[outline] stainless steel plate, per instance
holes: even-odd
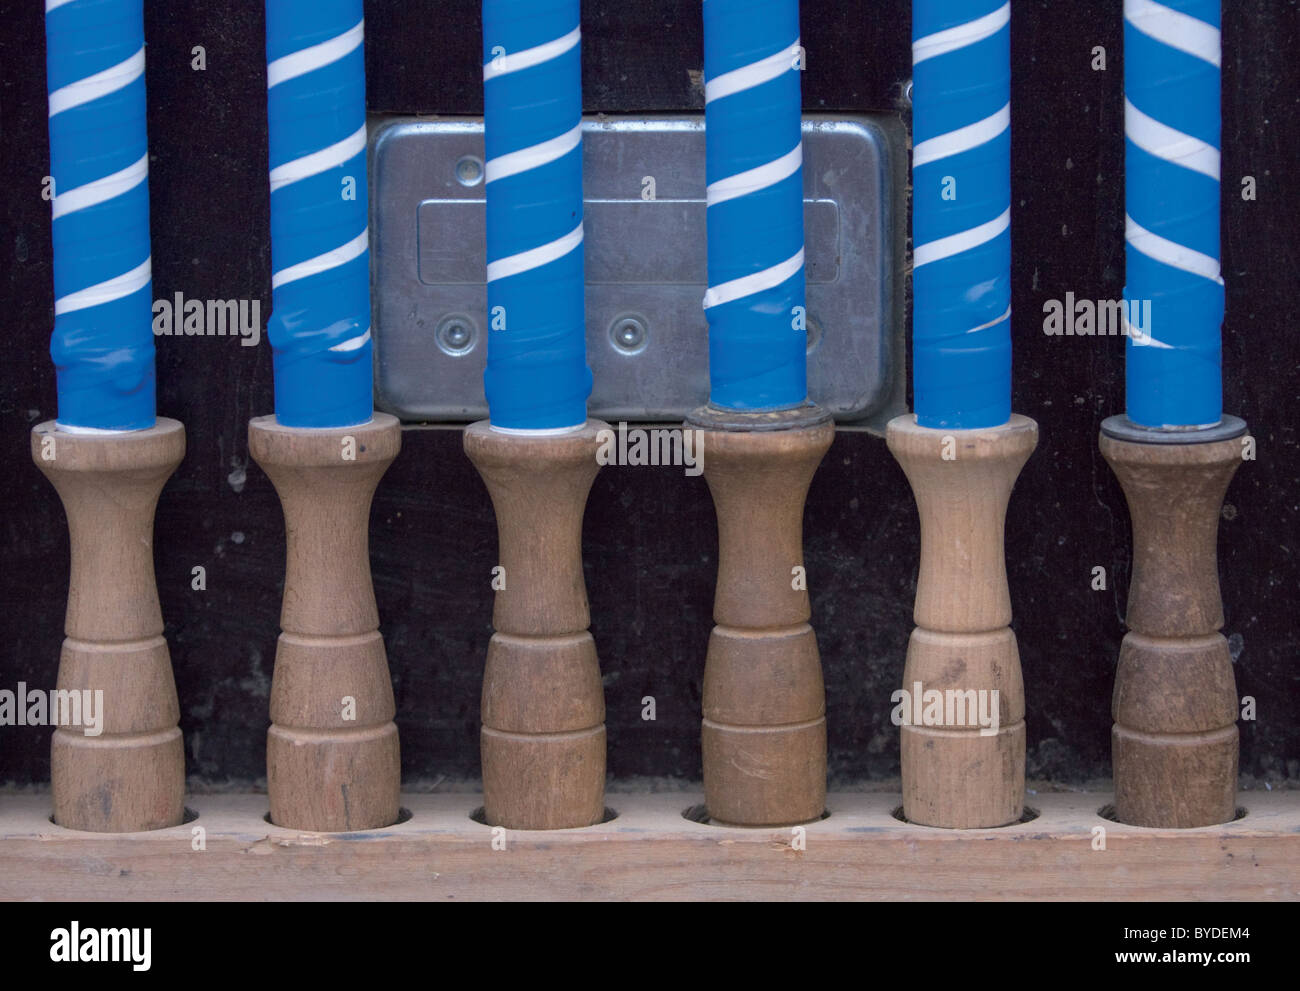
[[[594,375],[591,414],[609,420],[680,420],[708,398],[707,326],[702,307],[706,281],[703,118],[617,118],[598,116],[584,121],[585,260],[588,359]],[[377,406],[407,421],[470,421],[487,416],[481,376],[487,359],[482,119],[381,118],[371,124],[373,326]],[[898,314],[902,243],[897,226],[905,215],[898,188],[899,162],[895,122],[867,117],[806,117],[803,125],[810,397],[840,420],[882,422],[902,409],[903,352]]]

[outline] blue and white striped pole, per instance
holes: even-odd
[[[752,827],[799,824],[823,814],[826,794],[826,721],[824,685],[807,584],[790,578],[803,572],[803,508],[813,475],[836,432],[830,414],[807,399],[807,380],[800,72],[804,69],[797,0],[707,0],[703,3],[706,151],[708,287],[703,303],[709,326],[710,398],[685,421],[699,450],[707,452],[703,472],[714,500],[718,526],[718,573],[703,682],[701,740],[705,803],[712,821]]]
[[[373,409],[372,356],[370,321],[365,96],[362,0],[267,0],[266,19],[271,205],[273,313],[267,325],[274,356],[276,418],[283,426],[321,428],[353,425],[371,420]]]
[[[487,653],[482,699],[481,756],[486,822],[512,829],[577,828],[600,822],[604,812],[605,755],[604,698],[583,573],[581,523],[590,487],[599,468],[602,438],[614,435],[606,423],[586,417],[593,377],[585,361],[580,3],[576,0],[484,0],[482,6],[485,154],[488,351],[484,380],[490,418],[467,426],[462,445],[488,488],[497,518],[500,586],[494,580],[493,635]]]
[[[1010,419],[1010,3],[1005,0],[913,0],[913,234],[914,254],[913,377],[915,414],[920,427],[973,430],[1001,425]]]
[[[886,443],[910,481],[921,522],[921,553],[913,615],[917,625],[908,644],[900,699],[908,704],[961,670],[960,692],[1002,700],[997,724],[984,727],[971,716],[948,716],[937,725],[900,711],[900,767],[907,820],[943,828],[992,828],[1015,822],[1024,813],[1025,757],[1024,689],[1007,580],[1003,534],[1010,492],[1037,442],[1037,423],[1011,411],[1010,280],[1010,4],[1007,0],[913,0],[913,383],[915,415],[896,416],[886,427]]]
[[[795,408],[807,399],[800,72],[801,56],[798,0],[706,0],[703,5],[705,54],[708,287],[704,302],[709,324],[711,404],[734,412]]]
[[[580,29],[578,0],[484,0],[482,9],[486,163],[487,285],[489,313],[488,357],[484,380],[492,427],[501,430],[564,430],[583,426],[592,383],[585,350]]]
[[[1222,419],[1221,330],[1225,304],[1224,285],[1220,272],[1220,0],[1125,0],[1126,274],[1125,298],[1129,308],[1150,300],[1151,326],[1129,337],[1127,347],[1127,415],[1134,424],[1152,429],[1215,427]]]
[[[151,266],[142,0],[46,0],[47,66],[53,209],[55,320],[50,352],[57,370],[59,428],[63,430],[139,430],[155,426],[155,375],[152,321]]]
[[[154,509],[164,485],[186,452],[184,427],[174,419],[156,417],[142,0],[45,0],[51,177],[55,318],[50,350],[57,372],[58,416],[31,429],[32,459],[58,492],[68,519],[71,565],[57,687],[60,692],[94,691],[113,700],[101,734],[89,736],[70,725],[56,728],[51,739],[50,764],[53,821],[65,828],[114,834],[178,826],[184,815],[185,763],[177,697],[154,575],[153,548]]]
[[[1101,425],[1100,449],[1124,489],[1133,526],[1133,563],[1124,637],[1116,671],[1112,756],[1116,814],[1122,823],[1146,827],[1192,828],[1229,822],[1235,816],[1239,753],[1238,698],[1224,622],[1215,547],[1218,521],[1229,484],[1250,450],[1246,422],[1223,412],[1220,344],[1226,297],[1220,269],[1221,10],[1219,0],[1125,0],[1126,265],[1126,415],[1108,417]]]
[[[368,557],[368,517],[375,487],[401,447],[401,429],[396,417],[374,411],[370,317],[363,0],[266,0],[266,21],[273,310],[268,326],[274,361],[275,414],[249,421],[249,454],[271,479],[281,500],[286,530],[286,570],[267,739],[267,784],[271,820],[282,827],[324,832],[379,828],[397,821],[401,751]],[[365,686],[364,710],[340,723],[336,698],[356,686]]]

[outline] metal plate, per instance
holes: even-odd
[[[706,282],[704,118],[616,118],[601,116],[584,120],[585,263],[588,361],[594,373],[591,414],[609,420],[680,420],[708,398],[707,325],[702,308]],[[371,146],[373,323],[377,406],[407,421],[471,421],[488,415],[481,381],[487,354],[482,119],[385,118],[373,123]],[[804,121],[805,224],[810,397],[841,421],[883,421],[902,410],[902,356],[896,283],[902,268],[895,142],[887,120],[809,116]]]

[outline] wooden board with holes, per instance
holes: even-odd
[[[402,900],[1016,900],[1300,900],[1300,792],[1251,793],[1240,798],[1247,815],[1226,825],[1186,830],[1143,829],[1110,822],[1097,815],[1111,797],[1097,792],[1030,795],[1037,818],[1001,829],[959,831],[913,826],[893,818],[900,797],[881,793],[832,793],[829,817],[796,830],[721,828],[683,818],[700,797],[689,793],[611,794],[606,798],[617,817],[596,826],[552,832],[496,832],[470,817],[481,801],[473,794],[403,795],[410,819],[388,829],[350,834],[310,834],[274,827],[265,821],[266,796],[247,794],[190,797],[198,818],[177,827],[147,833],[100,835],[63,830],[49,822],[49,798],[41,795],[0,795],[0,899]]]

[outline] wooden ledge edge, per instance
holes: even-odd
[[[1246,793],[1239,798],[1248,815],[1228,824],[1187,830],[1145,829],[1107,821],[1097,814],[1112,798],[1103,793],[1053,793],[1028,796],[1037,819],[997,829],[945,830],[907,824],[892,818],[902,799],[887,793],[833,793],[828,798],[829,818],[797,828],[741,828],[707,825],[682,818],[702,797],[686,792],[606,795],[618,818],[591,827],[545,832],[497,831],[469,817],[482,804],[479,794],[403,795],[411,819],[384,829],[357,833],[307,833],[266,823],[267,796],[248,794],[192,796],[187,803],[199,817],[178,827],[145,833],[95,834],[62,829],[49,822],[49,796],[0,795],[0,898],[7,900],[830,900],[1300,900],[1300,792]]]

